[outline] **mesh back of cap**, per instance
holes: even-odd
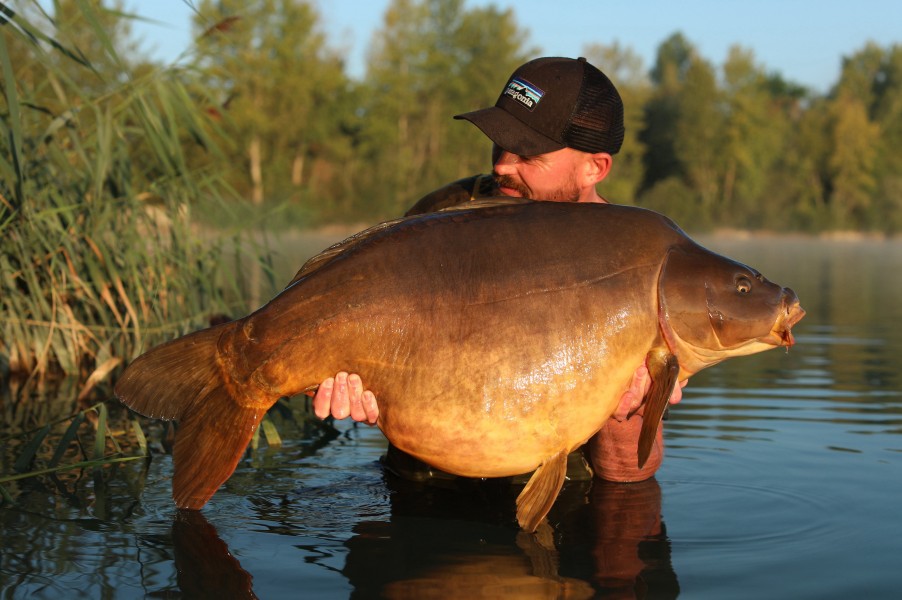
[[[586,64],[583,83],[568,125],[563,134],[564,141],[569,147],[586,152],[606,152],[612,154],[618,152],[622,144],[624,135],[623,114],[623,104],[618,92],[610,80],[601,72],[590,65]]]

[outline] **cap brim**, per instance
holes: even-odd
[[[532,156],[563,149],[565,145],[537,132],[503,109],[495,106],[463,114],[455,115],[454,119],[466,120],[474,124],[489,138],[496,144],[503,149],[514,154],[525,156]]]

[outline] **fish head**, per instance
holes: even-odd
[[[757,270],[697,246],[680,246],[669,252],[659,277],[659,321],[663,336],[680,361],[683,371],[689,374],[733,356],[749,355],[779,346],[790,347],[795,343],[791,329],[805,314],[794,291],[769,281]]]

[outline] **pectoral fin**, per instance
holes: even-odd
[[[516,500],[517,508],[517,519],[520,527],[529,532],[534,532],[550,510],[562,487],[566,475],[567,455],[566,450],[561,451],[543,462],[533,474]]]
[[[642,469],[649,456],[663,415],[676,384],[680,369],[677,357],[666,350],[657,348],[651,350],[647,356],[647,364],[652,383],[644,401],[644,408],[643,421],[638,446],[638,467]]]

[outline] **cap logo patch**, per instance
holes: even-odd
[[[519,103],[529,110],[532,111],[544,95],[544,91],[538,88],[524,79],[512,78],[508,84],[503,93]]]

